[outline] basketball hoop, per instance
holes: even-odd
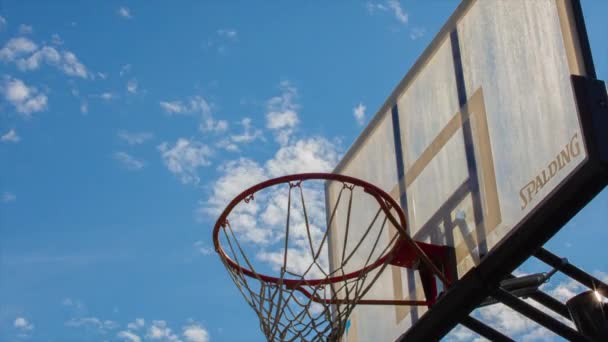
[[[452,279],[449,263],[450,253],[449,248],[415,241],[408,235],[405,214],[390,195],[368,182],[344,175],[323,173],[304,173],[275,178],[251,187],[234,198],[218,218],[213,231],[214,246],[235,284],[259,317],[261,328],[269,341],[313,340],[336,341],[344,333],[349,316],[356,305],[394,305],[431,306],[437,298],[436,276],[447,289]],[[379,298],[366,298],[376,280],[388,265],[418,269],[426,299],[399,300]],[[328,197],[325,213],[326,222],[319,222],[319,194],[329,187],[338,187],[338,195],[330,202]],[[349,236],[349,226],[355,224],[367,227],[360,236]],[[353,208],[372,213],[369,222],[361,222],[362,213],[354,213]],[[258,216],[262,217],[263,230],[251,221]],[[279,246],[270,252],[266,251],[273,242]],[[273,225],[283,227],[284,222],[284,230],[267,228]],[[268,271],[278,273],[274,276],[262,274]],[[264,212],[260,209],[264,203],[269,203]],[[314,198],[307,205],[306,196]],[[284,214],[282,221],[276,219]]]

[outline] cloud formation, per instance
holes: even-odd
[[[398,0],[388,0],[384,2],[367,2],[367,9],[370,14],[374,14],[376,12],[391,12],[395,19],[402,24],[407,24],[409,19],[408,15],[402,7]]]
[[[209,335],[207,331],[201,326],[197,324],[189,324],[191,325],[184,326],[182,334],[187,342],[209,342]]]
[[[1,199],[3,203],[5,203],[12,202],[16,200],[16,196],[13,194],[9,192],[4,192],[2,195]]]
[[[154,320],[152,324],[148,329],[146,336],[149,339],[154,340],[158,340],[174,342],[179,341],[179,337],[175,334],[173,332],[167,325],[166,321],[162,320]]]
[[[142,318],[136,318],[134,322],[128,323],[127,327],[132,330],[138,330],[144,327],[145,323],[145,320]]]
[[[78,318],[73,318],[65,322],[66,326],[75,328],[82,327],[87,327],[94,328],[100,331],[104,331],[117,329],[119,325],[115,322],[110,320],[102,320],[96,317],[82,317]]]
[[[359,103],[353,110],[353,114],[358,124],[361,126],[365,123],[365,118],[366,106],[361,103]]]
[[[138,84],[137,80],[133,78],[127,82],[127,91],[132,94],[136,94],[138,90]]]
[[[190,115],[199,116],[200,118],[199,130],[204,133],[209,132],[218,133],[226,131],[228,128],[228,122],[224,120],[215,120],[212,114],[212,105],[204,98],[200,96],[194,96],[184,100],[162,101],[159,102],[160,107],[169,115]]]
[[[130,331],[121,331],[117,333],[117,337],[121,339],[122,341],[131,342],[141,342],[141,337]]]
[[[23,37],[11,38],[0,51],[0,61],[7,63],[14,63],[20,71],[30,71],[39,69],[44,64],[54,67],[69,76],[84,78],[88,78],[88,72],[86,66],[80,62],[76,55],[72,52],[67,50],[58,51],[55,47],[45,45],[40,48],[30,39]]]
[[[21,37],[10,39],[0,51],[0,60],[4,62],[11,62],[18,58],[22,56],[33,52],[37,50],[38,46],[34,42],[27,38]]]
[[[200,167],[212,165],[209,159],[213,153],[212,149],[208,146],[198,141],[181,138],[172,146],[168,142],[164,142],[157,147],[166,166],[171,172],[179,178],[182,183],[187,184],[197,184],[201,181],[197,172]]]
[[[217,32],[218,36],[229,39],[234,40],[236,40],[238,36],[238,32],[234,29],[218,29]]]
[[[19,34],[24,35],[28,35],[33,33],[33,28],[31,25],[21,24],[19,27],[18,32],[19,30]]]
[[[141,169],[145,167],[145,163],[143,161],[139,160],[125,152],[119,151],[120,152],[115,152],[113,155],[114,159],[115,159],[119,162],[127,169],[132,171],[136,171]]]
[[[30,117],[32,113],[44,111],[47,107],[47,96],[39,91],[34,87],[26,85],[22,80],[8,76],[4,76],[3,82],[0,86],[0,91],[3,95],[6,101],[13,105],[16,111],[26,117]]]
[[[150,132],[129,132],[125,130],[118,130],[117,136],[122,140],[130,145],[137,145],[142,144],[152,139],[155,136]]]
[[[232,151],[235,152],[240,150],[239,145],[244,144],[248,144],[253,142],[257,140],[264,140],[263,131],[254,127],[251,119],[246,117],[242,119],[238,124],[243,127],[242,133],[238,134],[232,134],[218,142],[217,146],[228,151]]]
[[[127,19],[131,19],[132,17],[129,7],[122,6],[117,10],[117,14],[121,17]]]
[[[27,320],[26,318],[22,317],[17,317],[14,321],[14,327],[22,331],[30,331],[34,329],[34,325]]]
[[[0,137],[0,141],[4,142],[8,142],[15,143],[19,142],[21,139],[14,129],[10,129],[9,131]]]
[[[206,255],[204,256],[210,255],[213,253],[213,249],[205,244],[203,241],[196,241],[194,244],[194,246],[198,252],[199,253],[202,255]]]
[[[266,123],[266,127],[275,133],[276,140],[282,145],[287,144],[290,138],[299,122],[297,111],[299,109],[299,105],[295,102],[297,95],[297,90],[287,80],[280,83],[281,95],[273,97],[267,101]]]
[[[411,29],[409,35],[410,39],[415,40],[416,40],[423,37],[426,33],[426,29],[421,27],[415,27]]]

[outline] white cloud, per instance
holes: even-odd
[[[190,183],[194,184],[198,184],[200,180],[197,173],[198,169],[203,166],[207,166],[211,164],[209,159],[213,153],[212,149],[206,145],[197,141],[179,138],[172,148],[167,142],[164,142],[157,147],[165,164],[172,173],[179,177],[182,183],[186,184]]]
[[[23,37],[11,38],[0,51],[0,60],[7,62],[15,62],[16,66],[22,71],[29,71],[38,69],[44,63],[52,66],[60,70],[67,75],[84,78],[88,78],[88,72],[86,67],[81,63],[73,52],[65,50],[60,52],[54,47],[46,45],[39,49],[35,43],[27,38]]]
[[[103,99],[101,100],[109,101],[113,100],[116,96],[113,93],[109,92],[105,92],[103,93],[98,94],[94,95],[91,95],[91,97],[96,98]]]
[[[132,330],[137,330],[144,327],[145,323],[145,320],[142,318],[136,318],[134,322],[128,323],[127,327]]]
[[[137,335],[134,333],[130,331],[120,331],[119,333],[118,331],[117,337],[123,340],[123,341],[132,342],[141,342],[141,338]]]
[[[394,15],[396,19],[404,24],[408,23],[408,15],[403,9],[400,4],[398,0],[388,0],[387,2],[388,6],[393,12]]]
[[[0,51],[0,60],[7,62],[12,62],[17,58],[24,55],[31,53],[37,50],[38,46],[32,41],[27,38],[21,37],[10,39]]]
[[[83,101],[80,106],[80,110],[82,114],[87,114],[88,112],[88,103],[85,101]]]
[[[186,108],[182,103],[181,101],[160,101],[160,105],[161,107],[166,113],[171,114],[179,114],[184,113],[186,112]]]
[[[86,68],[77,58],[75,54],[69,51],[62,51],[63,61],[60,67],[64,72],[66,74],[70,76],[77,76],[83,78],[87,78],[87,72]]]
[[[155,136],[150,132],[129,132],[124,130],[120,130],[119,132],[118,130],[117,136],[122,140],[126,142],[130,145],[137,145],[142,144],[149,140],[153,138]]]
[[[295,128],[299,122],[297,111],[299,107],[295,102],[297,95],[297,90],[289,82],[285,81],[279,85],[282,91],[281,95],[272,98],[267,102],[266,125],[270,130],[274,131],[277,141],[282,145],[287,144]]]
[[[336,143],[330,141],[321,137],[312,138],[299,140],[290,145],[281,147],[277,152],[274,158],[266,162],[266,168],[270,176],[277,177],[289,174],[308,172],[330,172],[337,163],[339,155],[336,149]]]
[[[94,317],[83,317],[79,318],[73,318],[65,322],[65,325],[69,327],[90,327],[98,329],[102,331],[112,330],[117,329],[119,325],[115,322],[110,320],[102,320],[98,318]]]
[[[0,17],[0,31],[3,31],[7,25],[7,22],[5,18],[1,16]]]
[[[64,298],[62,301],[62,305],[75,309],[80,313],[84,311],[85,310],[85,306],[83,302],[79,300],[75,300],[71,298],[67,297],[69,298]]]
[[[183,327],[183,336],[187,342],[209,342],[209,334],[204,328],[197,324],[192,324],[187,326]]]
[[[200,96],[195,96],[191,98],[190,97],[189,104],[187,111],[194,113],[200,113],[204,116],[211,115],[211,106],[207,100]]]
[[[223,28],[216,31],[216,35],[209,38],[205,47],[210,49],[213,48],[220,54],[226,54],[229,44],[234,43],[238,41],[238,30],[231,28]]]
[[[468,329],[461,325],[459,325],[449,333],[444,339],[449,342],[456,341],[463,341],[478,342],[487,341],[487,340],[477,335]]]
[[[372,14],[376,12],[377,11],[385,11],[389,9],[383,4],[382,3],[368,2],[366,5],[366,7],[369,13]]]
[[[201,114],[207,116],[211,114],[211,106],[205,99],[200,96],[195,96],[190,98],[185,102],[180,100],[170,101],[160,101],[160,106],[166,113],[171,114]]]
[[[408,24],[408,14],[404,10],[398,0],[388,0],[384,3],[374,2],[368,2],[366,8],[367,6],[368,12],[372,14],[378,11],[386,12],[391,11],[394,16],[396,20],[403,24]]]
[[[224,120],[216,120],[211,117],[206,117],[208,118],[203,118],[199,126],[200,131],[203,132],[212,132],[219,133],[227,131],[228,127],[228,122]]]
[[[19,27],[18,32],[19,30],[19,34],[24,35],[32,34],[33,32],[33,27],[30,25],[21,24]]]
[[[411,29],[409,35],[410,39],[415,40],[416,40],[423,37],[426,33],[426,29],[421,27],[415,27]]]
[[[138,90],[138,83],[136,79],[132,79],[127,82],[127,90],[129,93],[136,94]]]
[[[131,72],[132,66],[131,64],[126,64],[122,66],[119,72],[119,74],[121,77]]]
[[[0,141],[5,142],[9,142],[16,143],[20,141],[21,139],[18,135],[14,128],[9,130],[9,131],[0,137]]]
[[[22,331],[30,331],[34,329],[34,325],[27,320],[26,318],[22,317],[17,317],[14,322],[14,327]]]
[[[263,166],[250,159],[242,158],[224,163],[218,170],[223,174],[213,184],[207,200],[200,203],[199,213],[215,218],[234,197],[249,187],[266,179],[295,173],[308,172],[327,172],[332,170],[338,159],[337,144],[320,137],[314,137],[307,139],[302,139],[281,147],[277,152],[274,157],[266,161]],[[280,233],[276,230],[280,225],[277,217],[283,214],[282,206],[287,202],[283,194],[276,194],[266,198],[256,198],[256,203],[236,207],[230,219],[243,241],[266,245],[274,241]],[[273,258],[274,249],[261,256],[261,260],[271,263],[277,258]],[[323,197],[315,193],[308,194],[317,199],[315,207],[319,207],[324,201]],[[300,229],[305,227],[300,225]]]
[[[122,17],[127,19],[131,19],[132,17],[130,10],[130,9],[124,6],[122,6],[117,10],[117,14]]]
[[[242,119],[239,123],[243,128],[243,132],[239,134],[233,134],[226,138],[221,140],[217,144],[217,146],[228,151],[239,151],[238,144],[248,144],[254,141],[259,139],[264,141],[262,130],[253,127],[251,119],[246,117]]]
[[[228,122],[224,120],[217,120],[213,118],[212,111],[212,105],[207,100],[200,96],[194,96],[184,101],[180,100],[168,101],[160,101],[161,108],[168,114],[196,115],[200,116],[199,130],[204,133],[209,132],[219,133],[224,132],[228,129]]]
[[[234,29],[219,29],[218,31],[217,29],[217,34],[221,37],[233,40],[236,40],[238,35],[238,32]]]
[[[172,330],[168,327],[166,322],[162,320],[155,320],[149,328],[147,333],[146,337],[152,340],[159,340],[175,342],[173,341],[179,341],[179,337],[172,332]]]
[[[9,192],[4,192],[2,195],[1,199],[3,203],[5,203],[12,202],[16,200],[16,196],[13,194]]]
[[[3,79],[3,84],[0,86],[0,90],[3,94],[6,100],[14,106],[17,111],[27,117],[29,117],[31,113],[43,111],[47,108],[47,96],[41,93],[34,87],[29,87],[22,81],[18,79],[7,76]]]
[[[53,45],[59,46],[64,44],[63,40],[61,38],[58,34],[54,33],[56,34],[52,34],[52,36],[51,41]]]
[[[120,152],[115,152],[113,155],[114,159],[115,159],[120,162],[123,166],[129,170],[135,171],[138,170],[142,169],[145,165],[146,164],[142,161],[137,159],[125,152],[119,151]]]
[[[365,121],[365,118],[366,106],[361,103],[359,103],[353,110],[353,114],[356,120],[359,125],[363,125]]]
[[[219,140],[216,144],[216,146],[221,149],[232,152],[237,152],[240,150],[237,144],[233,143],[229,138]]]
[[[262,138],[262,130],[256,129],[252,126],[252,120],[246,117],[242,119],[240,123],[243,128],[243,133],[231,136],[232,141],[239,143],[249,143],[258,139]]]
[[[27,58],[23,58],[16,60],[16,64],[19,69],[23,71],[35,70],[39,68],[42,62],[45,62],[52,65],[57,65],[61,60],[61,56],[59,52],[53,47],[45,46],[38,50]]]
[[[219,171],[222,172],[222,176],[213,183],[211,193],[208,200],[201,209],[201,211],[208,214],[213,217],[219,214],[224,208],[234,197],[247,188],[268,178],[265,171],[257,162],[250,159],[242,158],[224,163],[219,167]]]
[[[595,276],[601,280],[603,282],[607,283],[608,281],[608,273],[602,272],[604,271],[597,271],[593,272],[594,276]]]
[[[268,122],[267,127],[271,129],[279,129],[295,127],[298,123],[298,117],[296,112],[289,110],[281,112],[269,112],[267,118]]]
[[[204,256],[210,255],[213,253],[213,249],[205,244],[203,241],[196,241],[194,244],[194,246],[198,252],[202,255],[206,255]]]

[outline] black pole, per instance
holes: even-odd
[[[530,295],[537,292],[537,288],[533,287],[529,287],[531,288],[526,288],[513,290],[509,291],[508,292],[515,296],[519,298],[526,298],[530,297]],[[498,301],[494,298],[490,296],[485,299],[478,307],[478,308],[496,304]]]
[[[499,288],[493,292],[493,297],[512,309],[531,319],[550,330],[570,341],[590,341],[590,340],[573,329],[569,327],[522,300]]]
[[[491,341],[506,342],[515,342],[512,339],[480,321],[470,316],[466,316],[460,323],[467,328],[481,336]]]
[[[591,289],[596,291],[608,299],[608,285],[577,267],[571,264],[565,259],[560,258],[544,248],[541,248],[533,255],[537,258],[547,264],[559,270],[559,271],[572,278]]]
[[[550,309],[556,313],[569,320],[571,320],[570,314],[565,304],[549,295],[541,291],[536,292],[531,294],[530,293],[529,298],[541,304]]]

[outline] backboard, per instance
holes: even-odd
[[[570,75],[594,76],[586,36],[580,34],[581,14],[577,10],[578,3],[569,0],[497,1],[464,0],[412,68],[398,85],[333,172],[360,178],[381,188],[400,203],[407,216],[409,233],[415,240],[455,247],[457,275],[459,279],[484,262],[487,256],[500,246],[508,244],[518,231],[541,229],[546,227],[525,225],[526,220],[540,208],[557,203],[553,193],[573,179],[589,159],[589,149],[578,111]],[[427,311],[425,307],[359,305],[354,309],[344,341],[393,341],[409,329]],[[422,299],[424,295],[417,272],[391,265],[378,279],[365,298]],[[352,222],[362,221],[375,214],[354,202]],[[344,250],[341,240],[330,240],[330,267],[341,256],[334,252]],[[328,205],[335,201],[339,189],[328,185],[325,192]],[[331,229],[340,230],[341,220],[335,220]]]

